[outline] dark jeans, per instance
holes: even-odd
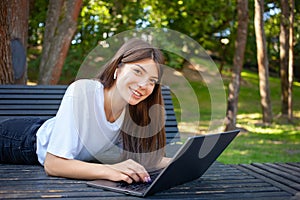
[[[36,150],[36,133],[39,127],[43,124],[44,120],[37,118],[27,117],[29,118],[13,118],[5,120],[0,122],[0,163],[23,164],[39,164],[37,157]]]

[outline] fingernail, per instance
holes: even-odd
[[[151,178],[149,177],[145,177],[144,179],[146,183],[147,183],[151,182]]]

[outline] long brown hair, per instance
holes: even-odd
[[[120,48],[109,62],[105,64],[104,69],[97,77],[105,87],[103,88],[111,88],[115,82],[113,75],[118,66],[123,63],[128,63],[150,58],[155,62],[158,70],[159,78],[159,82],[155,86],[153,92],[144,100],[136,105],[128,105],[126,108],[126,112],[120,133],[123,147],[123,159],[133,159],[142,164],[147,168],[151,168],[161,159],[164,154],[164,148],[166,144],[166,137],[164,125],[165,120],[164,117],[163,100],[161,92],[160,80],[162,75],[161,65],[164,63],[164,57],[160,50],[153,47],[148,43],[139,39],[131,39],[122,45]]]

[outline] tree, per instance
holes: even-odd
[[[288,115],[288,68],[289,48],[289,5],[288,1],[284,0],[280,0],[281,4],[281,11],[280,32],[280,38],[279,36],[280,44],[280,67],[281,87],[281,113],[284,118]]]
[[[77,20],[80,10],[81,10],[82,0],[50,0],[49,3],[47,16],[44,36],[43,41],[43,47],[42,56],[40,64],[39,84],[56,84],[59,80],[63,65],[68,52],[71,41],[77,28]]]
[[[26,54],[28,31],[29,1],[27,0],[0,0],[0,36],[1,40],[0,45],[0,84],[26,84],[27,80],[27,73]]]
[[[291,120],[292,120],[293,116],[293,100],[292,96],[293,80],[294,74],[293,76],[294,57],[294,14],[295,4],[294,0],[289,0],[290,13],[289,18],[289,51],[288,70],[288,119]]]
[[[238,107],[238,100],[240,85],[241,74],[244,58],[244,54],[247,40],[248,20],[248,0],[237,0],[238,23],[236,43],[235,44],[235,51],[233,60],[233,64],[231,81],[229,85],[229,93],[227,105],[226,121],[225,124],[226,125],[225,130],[231,130],[236,128],[236,118]]]
[[[255,30],[257,49],[257,57],[259,76],[259,86],[260,90],[261,102],[263,118],[263,123],[271,123],[272,121],[272,109],[270,96],[269,81],[268,82],[269,76],[268,59],[266,43],[266,39],[264,29],[264,23],[263,19],[264,9],[264,0],[255,0],[255,16],[254,18]]]

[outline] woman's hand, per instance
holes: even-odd
[[[131,183],[134,181],[137,182],[149,182],[151,181],[150,177],[148,173],[144,167],[138,163],[130,159],[127,160],[119,163],[118,163],[110,165],[104,165],[111,169],[112,170],[111,173],[107,173],[111,176],[107,178],[114,181],[124,181],[130,184]]]
[[[138,182],[147,182],[151,181],[150,177],[148,173],[143,166],[134,161],[130,159],[116,164],[109,165],[85,162],[77,160],[72,160],[59,157],[54,155],[50,153],[47,153],[44,165],[44,168],[47,174],[51,176],[56,176],[68,178],[83,179],[90,180],[101,179],[105,179],[115,181],[124,181],[128,183],[132,183],[133,181]]]

